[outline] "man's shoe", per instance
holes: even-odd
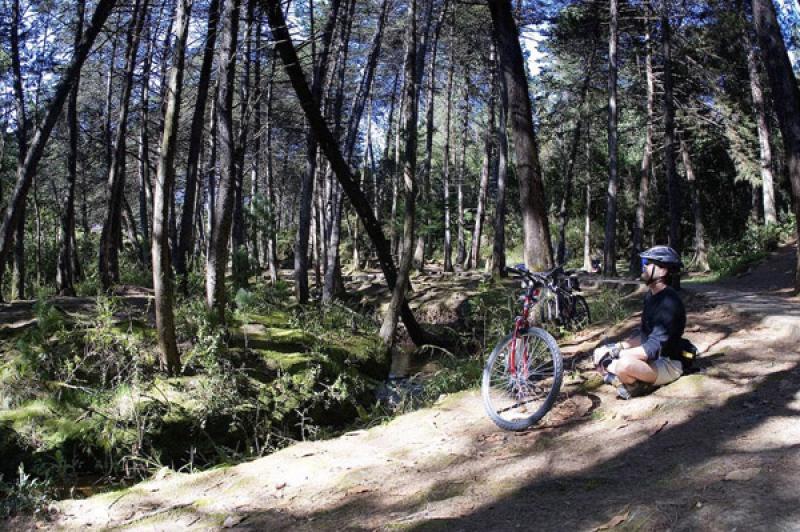
[[[620,384],[617,388],[617,394],[619,398],[624,400],[628,400],[632,398],[632,395],[628,389],[625,384]]]
[[[620,384],[617,388],[618,396],[622,399],[626,400],[644,395],[648,393],[652,390],[652,385],[641,381],[635,381],[634,383],[628,384]]]

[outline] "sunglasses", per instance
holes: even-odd
[[[659,262],[651,259],[643,258],[641,260],[641,266],[643,272],[648,264],[653,264],[658,266],[662,266],[662,263]]]

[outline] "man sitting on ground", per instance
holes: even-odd
[[[627,399],[644,393],[653,386],[661,386],[675,381],[683,374],[682,337],[686,323],[686,314],[684,305],[676,291],[670,286],[672,277],[679,275],[682,264],[676,251],[667,246],[656,246],[640,254],[642,261],[642,279],[650,289],[645,297],[639,334],[629,340],[597,348],[594,352],[594,362],[606,372],[605,381],[616,385],[619,397]]]

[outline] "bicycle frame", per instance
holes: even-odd
[[[530,286],[526,286],[525,294],[522,296],[523,302],[522,315],[515,317],[515,326],[512,334],[511,349],[509,357],[510,374],[516,378],[516,344],[519,331],[530,327],[529,318],[531,308],[536,302],[540,290],[535,286],[535,282],[531,278]],[[528,347],[526,343],[523,352],[523,363],[524,373],[521,377],[526,380],[528,377]]]

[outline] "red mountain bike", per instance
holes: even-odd
[[[528,271],[523,264],[514,268],[507,268],[507,272],[521,277],[524,291],[520,299],[523,304],[522,315],[516,317],[513,331],[502,339],[494,348],[483,371],[482,384],[482,397],[487,414],[500,427],[506,430],[521,431],[538,422],[551,408],[560,390],[563,370],[562,355],[555,339],[547,331],[533,326],[531,312],[541,293],[547,286],[547,278],[541,274]]]

